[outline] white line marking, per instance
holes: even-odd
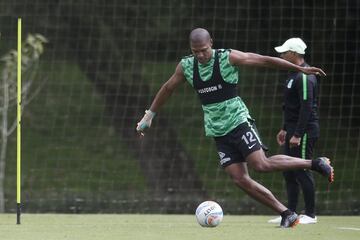
[[[349,230],[360,231],[360,228],[346,227],[338,227],[338,229],[345,230]]]

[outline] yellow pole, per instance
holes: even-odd
[[[22,97],[21,90],[22,92],[21,85],[22,87],[21,80],[21,52],[22,54],[21,45],[22,39],[21,35],[22,31],[22,23],[21,18],[18,18],[18,22],[17,51],[17,57],[18,55],[17,64],[17,224],[20,224],[21,206],[21,109]]]

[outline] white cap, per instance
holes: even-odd
[[[299,54],[305,54],[305,50],[307,47],[303,40],[299,38],[291,38],[287,40],[286,40],[283,45],[274,48],[279,53],[283,53],[289,51],[295,52]]]

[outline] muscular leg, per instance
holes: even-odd
[[[305,160],[300,158],[292,157],[285,155],[275,155],[268,158],[265,155],[262,149],[261,149],[249,154],[246,158],[247,163],[255,170],[262,172],[283,171],[295,169],[311,169],[312,160]]]
[[[274,210],[280,214],[281,213],[288,209],[275,198],[273,194],[266,188],[249,177],[247,166],[246,163],[235,163],[226,167],[225,170],[231,177],[235,184],[242,189],[249,195],[253,198]]]

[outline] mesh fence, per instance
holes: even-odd
[[[192,88],[187,85],[180,88],[157,116],[146,138],[140,142],[135,132],[136,124],[148,107],[160,86],[170,77],[181,57],[190,54],[188,36],[192,28],[203,27],[209,30],[213,38],[215,48],[229,48],[275,56],[274,48],[290,37],[301,37],[308,45],[306,61],[325,70],[329,76],[320,80],[320,115],[321,135],[314,155],[329,155],[336,170],[336,182],[329,187],[323,179],[317,179],[317,209],[320,214],[358,214],[360,208],[359,173],[360,144],[359,71],[359,30],[360,8],[358,2],[349,0],[320,1],[250,0],[228,1],[213,0],[201,1],[154,0],[150,1],[94,1],[31,1],[20,0],[12,2],[0,2],[0,52],[2,56],[16,47],[16,17],[23,18],[23,35],[40,33],[49,40],[40,59],[37,76],[29,90],[34,96],[24,110],[22,124],[23,200],[25,212],[98,212],[155,213],[192,213],[198,203],[206,199],[219,201],[227,213],[271,213],[268,209],[257,203],[233,185],[218,164],[218,156],[212,139],[204,136],[201,106]],[[282,89],[287,73],[283,71],[243,68],[240,72],[239,93],[255,119],[262,139],[270,148],[269,154],[281,153],[274,137],[282,125]],[[6,151],[3,168],[4,177],[1,181],[6,211],[13,212],[16,206],[16,134],[7,137],[1,151]],[[281,173],[261,174],[251,172],[252,177],[269,188],[281,200],[286,201],[284,182]],[[10,118],[16,110],[11,108],[6,116]]]

